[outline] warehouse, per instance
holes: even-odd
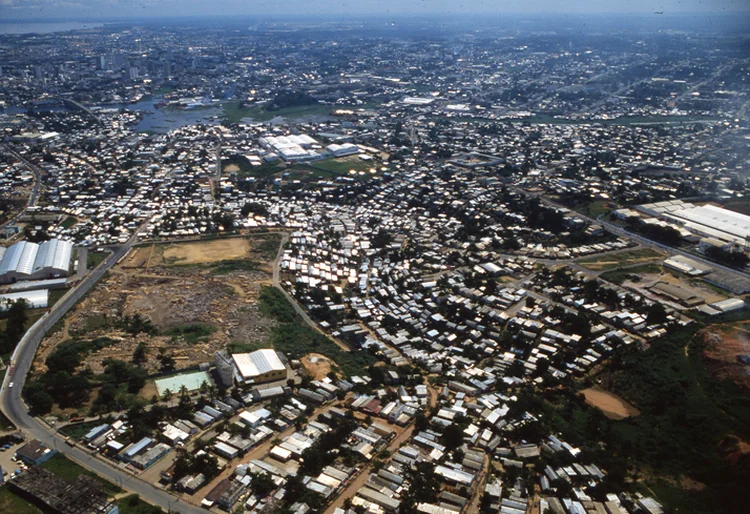
[[[235,354],[232,355],[235,367],[235,375],[239,383],[244,384],[262,383],[272,381],[287,379],[287,370],[285,365],[282,361],[277,352],[272,349],[262,349],[251,353]]]
[[[57,239],[52,239],[40,245],[32,242],[24,241],[15,244],[0,252],[2,256],[0,263],[0,283],[11,283],[21,280],[58,278],[68,276],[72,251],[72,243]]]
[[[14,303],[19,300],[24,300],[28,308],[33,309],[45,308],[48,307],[48,290],[44,289],[45,290],[25,291],[27,292],[9,293],[0,295],[0,311],[4,311]]]
[[[704,237],[714,238],[727,242],[736,242],[743,243],[750,235],[750,216],[712,205],[697,206],[689,203],[684,203],[678,200],[673,200],[668,202],[661,202],[657,204],[648,204],[637,207],[638,210],[650,215],[660,217],[669,221],[678,223],[685,228]]]

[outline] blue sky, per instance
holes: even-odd
[[[276,2],[267,0],[0,0],[0,19],[83,18],[90,19],[95,18],[108,19],[117,17],[219,15],[296,14],[354,14],[377,13],[385,15],[404,13],[480,13],[484,12],[501,13],[540,13],[555,12],[578,13],[651,13],[658,11],[666,13],[736,11],[750,11],[750,1],[744,0],[284,0]]]

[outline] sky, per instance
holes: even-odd
[[[430,13],[604,13],[652,13],[717,12],[750,11],[750,1],[746,0],[284,0],[276,2],[267,0],[0,0],[0,19],[27,20],[62,18],[74,20],[109,19],[124,17],[139,17],[192,16],[308,14],[334,15],[349,14],[379,14],[386,15]]]

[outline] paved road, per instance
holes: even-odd
[[[126,244],[113,248],[113,253],[61,299],[55,306],[27,331],[11,358],[13,369],[12,374],[9,367],[0,389],[0,410],[24,433],[39,440],[101,476],[140,496],[147,501],[168,510],[183,514],[195,514],[206,513],[203,509],[187,503],[156,487],[112,466],[106,461],[93,456],[83,449],[68,446],[63,438],[50,427],[30,415],[21,398],[21,391],[39,345],[46,332],[72,308],[96,283],[137,241],[137,232]],[[9,387],[10,382],[14,383],[13,388]]]

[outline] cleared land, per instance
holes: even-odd
[[[148,357],[142,365],[150,374],[159,371],[160,363],[157,357],[163,353],[174,358],[178,370],[210,360],[215,351],[235,342],[262,344],[267,341],[277,321],[259,311],[258,298],[262,287],[271,283],[273,260],[282,236],[275,233],[263,233],[244,238],[233,238],[165,245],[150,245],[137,248],[84,298],[67,316],[57,331],[47,337],[42,343],[35,362],[35,370],[46,371],[45,359],[59,344],[77,341],[91,346],[80,367],[90,367],[95,374],[102,373],[105,359],[116,359],[130,362],[139,343],[145,343]],[[155,333],[129,333],[124,328],[124,320],[137,314],[154,324]]]
[[[248,240],[244,238],[233,238],[231,239],[223,239],[206,242],[190,243],[169,245],[163,252],[163,258],[165,262],[176,264],[187,264],[212,263],[222,261],[249,257],[250,245]]]
[[[730,327],[726,330],[721,330],[719,326],[708,329],[703,333],[703,339],[706,344],[703,354],[704,363],[710,374],[720,380],[730,380],[750,391],[750,364],[746,364],[738,360],[738,356],[750,356],[750,326]]]
[[[658,259],[663,259],[667,256],[659,252],[649,248],[642,248],[631,250],[588,258],[577,261],[578,264],[587,268],[593,271],[601,271],[610,270],[621,267],[646,263]]]
[[[584,395],[586,399],[586,403],[601,410],[608,419],[621,420],[633,416],[637,416],[640,412],[634,407],[619,397],[600,388],[595,386],[581,391]]]
[[[326,377],[332,371],[332,362],[322,354],[312,353],[305,356],[300,360],[302,364],[308,372],[312,375],[314,380],[320,380]]]

